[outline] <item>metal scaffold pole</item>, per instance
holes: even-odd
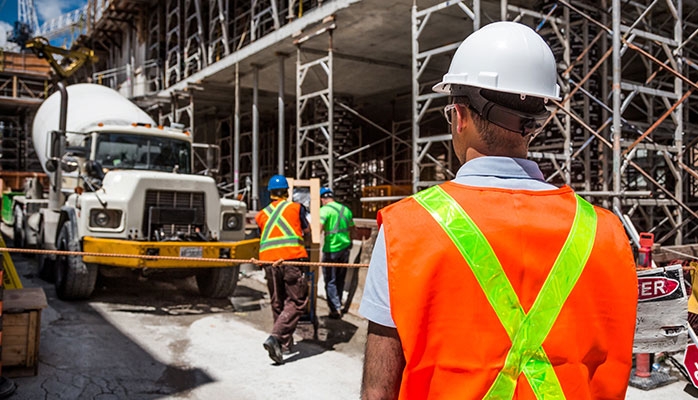
[[[253,68],[253,89],[252,122],[252,193],[251,197],[252,201],[252,210],[259,210],[259,129],[259,112],[258,108],[259,86],[259,68],[255,65]]]
[[[298,37],[294,42],[297,46],[296,77],[296,178],[313,177],[320,177],[322,185],[326,185],[334,190],[335,178],[335,158],[341,156],[334,153],[335,146],[334,141],[335,137],[334,116],[335,111],[334,88],[334,67],[333,38],[332,33],[336,27],[333,18],[321,26]],[[327,52],[304,52],[302,47],[308,40],[328,34]],[[305,60],[306,54],[309,59]]]
[[[684,124],[684,107],[683,102],[676,107],[674,114],[674,119],[676,126],[674,133],[674,148],[681,152],[683,148]],[[676,6],[674,12],[676,20],[674,24],[674,39],[677,44],[681,44],[683,39],[683,7],[682,0],[676,0]],[[681,209],[677,207],[676,221],[675,221],[677,229],[674,244],[679,245],[683,244],[683,214]],[[683,189],[684,183],[682,174],[678,172],[676,168],[671,168],[671,171],[674,175],[676,180],[675,189],[675,196],[679,199],[684,199]],[[674,79],[674,93],[678,99],[683,95],[683,82],[677,75]],[[683,61],[681,55],[681,49],[677,48],[674,54],[675,56],[676,67],[678,72],[683,74]],[[668,165],[673,167],[673,161],[667,160]],[[672,4],[672,0],[668,0],[668,4]],[[679,157],[676,161],[681,161]]]
[[[444,180],[455,176],[450,166],[453,155],[451,144],[451,135],[446,125],[442,134],[428,135],[422,136],[421,126],[428,114],[441,112],[443,104],[435,107],[434,103],[444,103],[446,95],[430,92],[431,84],[423,84],[426,79],[425,73],[433,59],[441,55],[453,53],[460,46],[460,41],[443,44],[430,43],[427,50],[422,50],[423,44],[420,40],[424,41],[423,33],[429,23],[437,14],[453,7],[459,8],[472,22],[474,31],[480,27],[480,1],[473,1],[473,9],[468,8],[463,2],[457,2],[445,1],[420,10],[415,0],[412,7],[411,17],[412,23],[412,170],[412,190],[416,192],[423,188],[437,184]],[[464,32],[463,40],[468,32]]]
[[[233,161],[234,177],[233,175],[234,187],[234,193],[239,193],[240,161],[240,85],[239,64],[235,64],[235,87],[234,110],[234,118]]]
[[[621,74],[620,17],[621,19],[620,0],[612,0],[612,77],[613,115],[613,126],[612,130],[613,140],[613,190],[614,194],[613,201],[613,206],[615,210],[621,210],[621,203],[620,199],[621,187],[621,172],[620,168],[621,158],[621,151],[620,146],[622,133],[621,130],[621,85],[620,87]]]
[[[285,175],[284,165],[285,163],[285,118],[284,83],[285,77],[284,72],[286,54],[278,54],[279,66],[279,71],[278,116],[278,175]]]

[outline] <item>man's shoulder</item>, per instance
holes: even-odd
[[[624,228],[620,219],[616,214],[609,210],[600,206],[593,205],[595,211],[596,211],[598,222],[599,220],[599,226],[609,226],[614,229],[624,231]]]
[[[384,214],[382,215],[391,214],[401,213],[408,212],[412,212],[411,210],[419,204],[414,200],[414,195],[410,195],[391,204],[379,210],[379,214]]]

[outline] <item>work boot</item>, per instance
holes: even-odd
[[[280,345],[277,339],[273,336],[269,336],[262,345],[268,352],[269,357],[277,364],[283,364],[283,359],[282,350]]]
[[[332,310],[328,316],[331,319],[340,319],[342,318],[342,314],[341,311],[338,311]]]
[[[10,397],[15,391],[17,386],[14,382],[3,377],[0,377],[0,399],[4,399]]]

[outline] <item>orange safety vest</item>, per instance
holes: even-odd
[[[263,261],[274,261],[280,259],[288,260],[308,257],[307,253],[304,246],[303,235],[300,218],[300,204],[283,200],[275,200],[256,215],[255,219],[261,231],[259,259]]]
[[[540,353],[542,364],[551,366],[549,377],[559,388],[536,396],[525,372],[528,365],[511,365],[513,342],[519,342],[516,328],[512,331],[495,309],[473,270],[483,266],[470,266],[452,238],[473,239],[465,231],[446,231],[444,225],[461,217],[450,208],[445,217],[425,208],[414,196],[381,210],[377,219],[384,227],[388,267],[388,278],[392,316],[401,340],[406,362],[399,399],[471,399],[496,398],[532,399],[624,399],[631,366],[637,297],[637,284],[634,259],[622,226],[617,218],[605,209],[587,207],[595,213],[596,224],[586,261],[557,315],[552,319],[550,328],[541,338],[541,344],[527,353],[533,362]],[[532,308],[566,243],[577,214],[577,199],[570,187],[544,191],[513,190],[470,187],[449,182],[439,186],[472,221],[488,244],[526,318],[534,314]],[[496,381],[507,373],[513,376],[512,392],[503,398],[491,393]],[[495,300],[502,293],[494,291]]]

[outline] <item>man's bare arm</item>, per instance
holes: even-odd
[[[312,244],[312,237],[311,230],[310,228],[306,228],[302,230],[303,234],[303,236],[304,246],[309,248]]]
[[[361,393],[362,400],[392,400],[398,398],[402,374],[405,364],[401,343],[396,329],[377,324],[369,321]]]

